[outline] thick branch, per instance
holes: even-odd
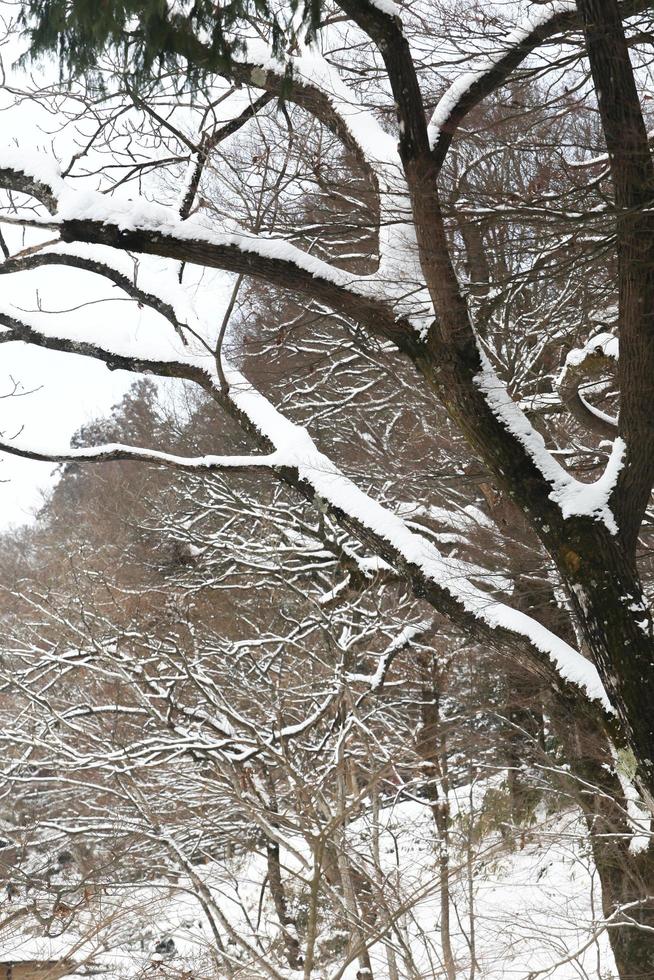
[[[42,449],[30,448],[0,441],[0,451],[22,458],[59,464],[126,461],[135,461],[164,466],[175,469],[202,473],[226,470],[234,472],[250,472],[283,464],[283,453],[274,453],[263,456],[225,456],[183,457],[146,448],[128,446],[120,444],[107,444],[81,449],[70,449],[58,452]]]
[[[512,31],[500,49],[485,56],[480,54],[478,66],[460,77],[449,87],[435,109],[430,124],[430,134],[434,160],[440,169],[457,130],[464,118],[485,98],[506,83],[514,71],[534,50],[552,37],[581,28],[579,13],[564,0],[551,6],[541,5]],[[624,18],[647,8],[646,0],[628,0],[619,5]]]
[[[558,385],[562,403],[579,423],[586,429],[605,439],[614,439],[618,432],[618,422],[593,408],[585,399],[580,389],[585,385],[596,382],[610,374],[615,374],[616,358],[605,351],[605,334],[594,341],[590,341],[585,350],[581,352],[584,356],[573,358],[569,357]]]
[[[43,204],[51,214],[57,210],[57,195],[53,186],[47,182],[31,176],[21,169],[23,165],[19,154],[16,154],[17,165],[15,169],[10,166],[0,167],[0,186],[8,190],[16,191],[35,198]],[[8,153],[2,152],[2,161],[5,162]]]
[[[200,238],[201,230],[197,229],[198,237],[193,239],[187,230],[182,238],[164,227],[155,231],[143,228],[125,229],[107,220],[64,219],[61,224],[62,239],[67,242],[84,242],[109,246],[122,250],[160,256],[255,277],[280,287],[301,293],[326,305],[350,320],[358,321],[406,352],[415,352],[419,344],[418,336],[406,319],[397,319],[389,303],[364,294],[356,288],[356,277],[330,266],[283,242],[247,236],[225,236],[223,241]]]
[[[619,327],[620,353],[618,371],[621,397],[619,427],[627,448],[625,462],[613,495],[613,506],[626,549],[634,557],[640,525],[650,498],[654,475],[654,417],[652,413],[652,380],[654,374],[654,166],[617,0],[579,0],[578,7],[583,20],[588,53],[609,159],[615,194],[619,292]]]

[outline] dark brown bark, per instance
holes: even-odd
[[[61,236],[64,241],[107,245],[121,250],[166,257],[191,264],[226,270],[264,280],[323,303],[352,321],[373,325],[373,332],[391,341],[403,352],[414,353],[420,347],[415,331],[406,319],[396,317],[391,305],[380,300],[367,297],[302,268],[294,262],[280,257],[262,255],[233,244],[218,244],[198,239],[179,239],[162,231],[124,230],[115,225],[92,220],[66,220],[61,226]]]
[[[57,197],[52,187],[45,183],[18,171],[7,168],[0,168],[0,185],[4,188],[32,196],[41,202],[51,214],[57,210]]]
[[[366,3],[343,0],[342,6],[379,45],[393,90],[401,132],[400,150],[410,194],[422,269],[437,315],[425,346],[413,359],[426,380],[500,484],[518,504],[558,568],[595,663],[624,726],[625,733],[637,759],[642,787],[654,798],[654,719],[650,707],[654,702],[654,646],[652,624],[633,559],[635,536],[651,488],[650,469],[654,475],[654,441],[648,455],[650,428],[654,439],[654,417],[644,409],[651,404],[650,387],[654,380],[654,329],[649,329],[654,313],[654,236],[644,246],[641,225],[629,214],[622,232],[629,261],[639,259],[635,266],[622,262],[623,294],[621,319],[628,318],[627,337],[637,336],[648,374],[632,378],[635,390],[626,414],[632,449],[614,497],[621,535],[613,535],[601,522],[585,516],[564,520],[559,507],[550,500],[551,487],[517,437],[493,413],[477,383],[482,366],[473,326],[451,260],[437,189],[437,168],[428,146],[424,108],[408,45],[396,20]],[[588,34],[590,59],[598,61],[595,83],[607,107],[602,111],[610,153],[620,161],[620,199],[635,209],[643,207],[645,192],[652,199],[650,177],[652,165],[639,106],[633,104],[635,85],[616,1],[583,0],[592,13],[594,34]],[[616,49],[618,64],[611,75],[613,43],[618,30],[622,38]],[[629,105],[608,109],[609,101],[619,101],[622,93]],[[643,252],[652,248],[652,263]]]
[[[610,922],[608,936],[621,980],[649,980],[654,974],[654,851],[651,844],[641,853],[632,853],[630,846],[632,830],[626,817],[626,800],[606,743],[581,715],[559,713],[554,719],[556,732],[564,747],[570,764],[573,782],[566,777],[562,782],[566,793],[571,792],[582,811],[589,835],[594,864],[601,883],[603,916]]]
[[[651,798],[654,786],[654,671],[654,644],[652,640],[652,618],[630,555],[621,548],[615,537],[591,520],[575,520],[565,545],[560,546],[557,565],[567,587],[578,620],[583,626],[584,634],[594,661],[620,718],[623,732],[638,761],[641,787]]]
[[[266,852],[269,887],[282,932],[287,961],[290,968],[294,970],[301,968],[303,961],[298,938],[296,922],[290,914],[281,872],[280,851],[279,845],[276,841],[270,839],[266,840]]]
[[[589,60],[608,152],[615,195],[618,262],[620,356],[618,366],[621,399],[619,430],[627,445],[626,459],[611,500],[626,548],[633,553],[654,480],[654,415],[652,408],[654,393],[654,215],[651,210],[654,200],[654,167],[617,0],[578,0],[578,8],[582,18]]]

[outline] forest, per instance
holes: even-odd
[[[0,343],[4,360],[0,386],[0,654],[0,980],[151,980],[654,980],[654,507],[654,9],[645,0],[229,0],[0,0]]]

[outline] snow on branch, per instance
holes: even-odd
[[[455,131],[465,115],[487,95],[505,82],[512,71],[540,44],[549,37],[573,26],[576,19],[576,4],[570,0],[558,0],[552,3],[530,4],[528,14],[495,49],[478,55],[473,66],[453,81],[435,107],[429,125],[430,144],[438,162],[442,163]]]
[[[249,39],[243,60],[231,64],[225,71],[225,75],[237,84],[263,90],[268,95],[279,95],[284,91],[284,97],[311,115],[334,134],[359,163],[377,200],[380,259],[380,273],[391,289],[396,280],[392,266],[396,259],[398,247],[404,253],[414,250],[415,240],[411,223],[407,221],[411,208],[402,165],[395,137],[385,131],[372,112],[363,105],[358,94],[346,84],[337,69],[326,60],[315,45],[302,48],[298,54],[288,55],[283,61],[276,57],[265,42]],[[386,0],[387,14],[395,6]],[[293,80],[289,85],[289,70]]]
[[[449,86],[435,107],[429,125],[430,144],[437,163],[442,164],[457,128],[468,113],[484,98],[507,81],[512,72],[540,45],[550,38],[578,26],[577,6],[573,0],[545,0],[545,2],[530,2],[527,15],[493,50],[476,55],[474,65],[455,79]],[[624,0],[620,5],[625,18],[647,8],[646,0]],[[578,165],[585,166],[604,161],[604,156]]]
[[[619,354],[619,339],[609,332],[602,332],[591,337],[582,347],[571,350],[566,357],[564,371],[572,367],[581,367],[591,358],[595,357],[602,358],[603,362],[612,361],[617,362]]]
[[[161,281],[157,292],[145,290],[138,285],[134,273],[134,265],[131,261],[122,263],[115,261],[121,257],[112,250],[94,249],[88,246],[67,245],[61,242],[55,242],[45,246],[32,247],[11,256],[0,264],[0,276],[55,265],[74,268],[96,274],[110,281],[139,303],[153,309],[169,321],[185,346],[188,342],[183,331],[186,324],[161,295]]]
[[[12,147],[0,149],[0,187],[19,192],[38,199],[51,214],[56,211],[58,198],[65,186],[55,162],[43,153],[30,151],[25,146],[20,148]]]
[[[534,658],[542,666],[543,656],[565,682],[581,689],[586,697],[599,700],[604,710],[612,710],[595,667],[578,652],[531,617],[495,599],[471,581],[472,565],[455,558],[445,558],[430,539],[408,527],[405,521],[363,492],[317,449],[306,429],[287,420],[235,367],[223,361],[224,386],[216,370],[215,359],[186,346],[160,357],[150,353],[136,355],[117,342],[113,347],[47,332],[16,318],[15,312],[0,311],[0,323],[6,327],[0,341],[21,341],[47,348],[92,356],[113,367],[187,379],[204,387],[269,454],[267,458],[238,458],[238,465],[273,466],[277,476],[330,514],[349,532],[411,581],[415,592],[482,641],[524,645],[523,655]],[[215,329],[196,316],[182,287],[169,277],[162,298],[191,325],[193,333],[209,339]],[[143,451],[139,458],[151,462],[167,462],[163,455]],[[137,452],[127,447],[112,447],[112,450]]]
[[[0,323],[5,329],[0,332],[0,343],[19,342],[49,350],[86,356],[105,363],[112,370],[120,369],[132,372],[184,379],[206,386],[208,378],[204,369],[204,360],[197,355],[182,356],[171,346],[169,355],[161,343],[157,344],[155,351],[142,350],[138,354],[123,341],[110,345],[90,341],[81,336],[72,336],[53,331],[48,331],[28,322],[24,317],[19,320],[14,309],[0,309]]]
[[[307,90],[320,92],[329,104],[340,125],[331,127],[354,152],[373,177],[378,198],[379,245],[380,261],[377,276],[383,280],[388,292],[397,280],[414,278],[418,283],[422,278],[417,271],[417,251],[414,226],[411,220],[411,203],[396,138],[384,130],[373,114],[362,105],[360,97],[344,82],[340,74],[313,46],[301,55],[288,59],[293,71],[294,87],[307,85]],[[397,15],[397,8],[388,0],[380,0],[375,6],[393,17]],[[276,64],[262,56],[261,65],[267,69]],[[429,310],[429,317],[434,319],[429,302],[425,296],[423,301]],[[412,263],[415,267],[416,275],[411,277],[410,269]],[[403,275],[397,275],[401,263]],[[277,62],[277,72],[282,67]]]
[[[16,456],[37,461],[51,462],[56,464],[125,461],[135,461],[167,466],[176,469],[199,472],[214,472],[222,470],[242,472],[285,465],[284,455],[280,450],[268,455],[256,456],[222,456],[208,455],[200,457],[184,457],[140,447],[135,447],[114,443],[79,449],[72,448],[60,451],[43,448],[21,446],[0,441],[0,451]]]
[[[2,217],[5,222],[59,232],[66,243],[83,242],[156,255],[261,278],[304,293],[350,318],[379,324],[383,335],[399,344],[408,324],[398,328],[395,322],[404,318],[412,323],[408,333],[424,334],[435,317],[429,298],[421,283],[409,198],[395,142],[341,80],[337,72],[314,50],[293,60],[297,87],[319,94],[374,177],[379,208],[379,268],[368,277],[349,273],[283,240],[254,235],[238,228],[218,230],[208,227],[196,216],[188,220],[185,213],[138,198],[107,196],[98,192],[70,188],[45,154],[23,154],[11,149],[0,152],[0,186],[33,195],[43,202],[55,219],[35,216],[30,213]],[[280,72],[283,66],[261,53],[250,72],[258,79],[257,73]],[[407,273],[413,267],[415,274],[407,277],[416,283],[416,290],[406,289]]]
[[[242,58],[234,60],[221,71],[224,76],[238,85],[259,89],[274,95],[284,94],[284,98],[311,114],[325,126],[377,176],[377,166],[391,165],[401,169],[394,138],[386,133],[371,113],[367,111],[355,93],[344,83],[337,70],[328,63],[316,46],[306,47],[298,54],[288,55],[282,60],[274,55],[270,46],[265,41],[250,38],[247,42]]]
[[[473,584],[470,578],[470,565],[455,558],[445,558],[433,542],[409,528],[402,518],[391,512],[361,490],[338,469],[332,461],[318,450],[306,430],[285,419],[235,368],[225,365],[231,399],[274,447],[281,446],[299,477],[300,484],[309,486],[315,499],[355,534],[379,549],[383,557],[412,580],[417,591],[456,621],[465,622],[474,631],[474,625],[489,627],[489,639],[494,634],[506,642],[517,636],[525,639],[536,650],[546,655],[564,680],[582,689],[587,697],[599,700],[606,711],[612,710],[596,669],[586,658],[531,617],[497,600]]]
[[[160,256],[264,279],[284,288],[301,292],[328,305],[345,316],[376,327],[376,331],[402,348],[414,335],[423,333],[433,319],[433,312],[423,293],[406,296],[406,290],[398,283],[395,290],[383,275],[361,276],[336,267],[283,240],[252,234],[241,230],[225,231],[209,229],[196,217],[183,220],[172,210],[143,200],[115,200],[94,192],[67,191],[61,198],[56,218],[64,241],[109,245],[116,248]]]
[[[374,674],[368,675],[348,673],[348,680],[367,683],[369,692],[377,693],[382,689],[390,667],[397,654],[411,645],[415,641],[434,631],[434,621],[429,619],[418,623],[408,624],[401,629],[397,636],[393,638],[386,648],[379,656],[378,663]]]
[[[377,327],[377,332],[404,349],[416,334],[422,334],[433,319],[433,311],[424,293],[406,295],[406,289],[387,280],[387,273],[362,276],[348,272],[310,254],[286,241],[237,230],[215,230],[208,228],[196,217],[183,220],[175,210],[142,199],[109,198],[99,192],[75,190],[65,187],[60,190],[55,220],[18,216],[2,220],[33,227],[59,231],[64,242],[100,245],[173,259],[260,278],[291,290],[302,292],[349,318]]]
[[[558,505],[564,519],[579,516],[586,516],[602,522],[612,535],[618,534],[618,528],[609,501],[621,468],[626,446],[620,437],[614,440],[610,456],[604,471],[597,481],[591,484],[582,483],[565,470],[547,449],[543,436],[534,428],[525,414],[512,399],[504,384],[495,373],[485,355],[481,353],[483,369],[475,378],[475,382],[484,395],[493,413],[522,445],[541,474],[551,486],[550,499]]]
[[[613,438],[617,433],[618,420],[590,403],[585,397],[581,389],[597,383],[601,379],[614,372],[618,358],[618,339],[612,334],[605,332],[593,336],[584,346],[570,351],[557,381],[557,386],[563,403],[580,424],[604,438]]]

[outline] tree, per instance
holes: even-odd
[[[4,451],[52,461],[142,460],[201,473],[264,471],[290,488],[410,583],[415,595],[454,622],[469,638],[501,647],[553,685],[575,722],[602,730],[634,755],[640,792],[654,798],[654,727],[647,708],[654,694],[652,622],[638,548],[654,479],[649,385],[654,363],[650,322],[654,263],[650,208],[654,175],[638,86],[643,71],[638,46],[649,26],[638,4],[581,0],[577,7],[533,4],[512,31],[499,19],[482,24],[491,31],[490,49],[468,55],[466,70],[435,94],[432,56],[448,16],[345,0],[323,12],[317,41],[307,47],[294,36],[281,57],[278,32],[267,16],[242,8],[226,64],[214,63],[199,22],[167,23],[163,72],[134,91],[127,77],[132,57],[128,46],[113,83],[100,58],[110,34],[98,38],[98,71],[106,82],[105,96],[77,86],[72,95],[94,109],[98,126],[59,174],[43,161],[5,152],[0,173],[5,190],[35,198],[50,216],[27,205],[5,221],[36,230],[35,245],[8,255],[1,270],[7,275],[62,264],[102,276],[170,323],[164,346],[144,340],[137,346],[50,327],[4,310],[2,339],[99,359],[113,367],[197,384],[242,428],[250,448],[244,453],[184,458],[157,448],[111,445],[62,452],[5,442]],[[547,606],[565,605],[577,634],[557,635],[541,613],[506,604],[475,568],[440,553],[434,540],[349,481],[297,422],[303,407],[290,406],[291,422],[274,407],[241,364],[244,333],[229,326],[244,276],[303,299],[313,315],[330,313],[331,327],[373,339],[411,365],[412,384],[420,386],[427,414],[442,406],[488,474],[488,498],[510,499],[526,522],[525,534],[546,563],[552,594]],[[466,160],[467,125],[492,128],[505,107],[535,119],[534,98],[562,107],[574,89],[596,100],[608,170],[591,183],[566,178],[576,165],[597,167],[597,133],[576,121],[575,154],[562,158],[560,175],[539,171],[506,195],[513,222],[501,227],[496,206],[484,209],[488,170],[475,158],[475,134]],[[561,430],[524,411],[520,378],[503,376],[501,353],[519,348],[520,302],[532,313],[535,299],[558,317],[567,297],[560,284],[568,269],[598,282],[592,293],[610,301],[594,312],[612,334],[577,338],[578,350],[564,362],[567,329],[535,331],[534,348],[547,349],[549,375],[568,364],[563,385],[546,392],[559,411],[615,434],[609,454],[600,443],[566,467],[559,462]],[[277,221],[308,187],[350,198],[346,210],[359,261],[368,242],[363,268],[353,268],[326,237],[323,223],[296,229]],[[191,164],[180,210],[109,195],[118,184],[167,167],[169,181],[183,162]],[[190,307],[191,265],[237,275],[222,321]],[[248,213],[216,166],[228,164],[231,137],[252,123],[266,152],[232,158],[258,206]],[[593,403],[586,385],[607,368],[618,337],[618,420]],[[103,194],[70,187],[103,139],[113,162],[101,174]],[[195,136],[178,90],[178,57],[200,70]],[[489,246],[520,225],[523,251],[502,267],[488,258]],[[252,94],[249,100],[236,93],[234,114],[226,121],[214,119],[221,79]],[[552,192],[561,203],[557,247],[539,248]],[[135,158],[132,130],[120,130],[121,94],[128,95],[139,118],[141,146]],[[320,145],[312,173],[302,168],[298,146]],[[636,968],[651,969],[652,952],[643,940]],[[586,465],[594,469],[606,463],[593,484],[581,480]],[[227,192],[207,207],[210,181]],[[582,41],[592,76],[576,65]],[[177,282],[171,282],[171,263],[183,263]],[[530,76],[546,80],[541,88],[525,84]],[[139,255],[138,275],[125,253]],[[155,156],[162,146],[169,152],[164,164]],[[486,117],[483,99],[496,98]],[[495,328],[504,311],[504,337]]]
[[[262,976],[250,946],[263,947],[271,972],[306,957],[308,972],[332,970],[331,975],[373,946],[373,974],[377,977],[380,937],[401,976],[424,976],[425,962],[474,971],[474,929],[486,930],[484,915],[475,909],[474,887],[485,879],[488,857],[524,843],[543,773],[557,771],[556,755],[521,739],[519,790],[509,782],[510,796],[496,782],[504,766],[518,764],[498,718],[509,706],[494,660],[483,683],[481,650],[466,656],[460,639],[417,618],[426,610],[400,595],[393,580],[344,588],[339,559],[321,546],[314,514],[281,500],[264,508],[257,480],[232,476],[226,481],[162,471],[145,484],[143,464],[114,462],[103,468],[69,467],[29,537],[39,567],[23,567],[11,589],[4,579],[2,682],[11,693],[2,707],[3,799],[12,800],[4,835],[17,843],[40,828],[45,837],[39,863],[29,851],[12,871],[13,911],[28,916],[35,902],[43,922],[66,922],[72,936],[93,914],[116,945],[128,938],[128,920],[102,923],[102,890],[133,890],[189,874],[199,897],[204,879],[214,886],[203,913],[216,933],[214,952],[218,975],[234,960]],[[92,436],[150,440],[166,420],[160,409],[148,419],[148,391],[139,386],[107,423],[84,428]],[[84,859],[84,879],[56,872],[58,853],[78,854],[82,845],[96,860]],[[396,870],[389,852],[410,865],[415,846],[433,855],[434,869]],[[215,908],[216,866],[208,879],[200,860],[218,861],[229,905]],[[186,450],[213,433],[196,411],[189,423]],[[264,913],[247,901],[253,874],[261,891]],[[509,928],[513,942],[529,921],[529,905]],[[140,916],[162,929],[163,914],[146,908]],[[514,716],[525,729],[526,699],[520,706],[513,694]],[[584,789],[591,807],[603,797],[587,780]],[[614,827],[611,840],[630,843],[630,829]],[[73,501],[81,517],[72,528],[64,518]],[[568,797],[576,782],[560,771],[561,788]],[[108,513],[104,504],[120,491],[121,507]],[[462,889],[462,849],[472,894]],[[246,895],[232,894],[241,869]],[[485,936],[476,953],[487,964],[488,942]],[[262,863],[247,857],[258,850],[266,855]],[[462,782],[481,798],[473,804]],[[461,933],[471,936],[468,957]],[[436,819],[419,821],[421,808]],[[233,913],[243,904],[245,922]]]

